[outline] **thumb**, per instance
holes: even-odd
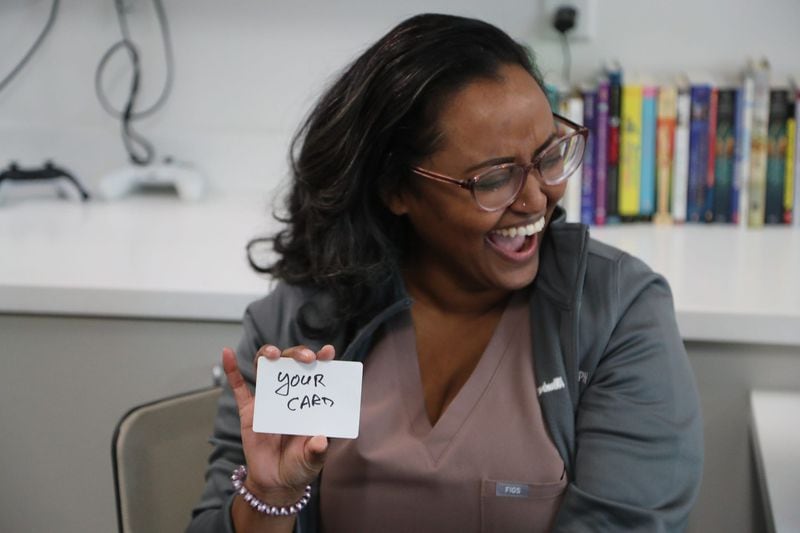
[[[308,469],[317,474],[322,468],[324,464],[328,448],[328,438],[322,435],[317,435],[307,440],[304,449],[304,459]]]

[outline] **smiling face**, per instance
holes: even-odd
[[[466,189],[414,175],[410,186],[390,198],[388,204],[394,214],[407,216],[416,233],[416,241],[405,261],[418,281],[472,293],[488,291],[504,293],[527,286],[537,276],[539,261],[539,246],[544,229],[565,189],[564,183],[554,186],[543,186],[531,173],[517,199],[506,208],[493,212],[482,211]],[[509,162],[527,164],[553,141],[555,130],[554,120],[546,96],[535,80],[521,66],[507,65],[500,68],[496,79],[480,79],[472,82],[449,98],[439,115],[439,129],[443,137],[439,150],[419,164],[426,169],[462,180],[471,178],[493,165]]]

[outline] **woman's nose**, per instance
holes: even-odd
[[[515,201],[511,204],[511,208],[519,211],[533,213],[546,210],[548,195],[544,192],[544,187],[539,180],[535,169],[531,168],[528,172],[527,178]]]

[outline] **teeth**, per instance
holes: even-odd
[[[530,236],[541,231],[544,227],[545,219],[542,217],[534,223],[522,226],[501,229],[499,230],[495,230],[491,233],[496,233],[504,237],[514,237],[518,235]]]

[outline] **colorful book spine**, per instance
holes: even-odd
[[[689,161],[691,109],[691,97],[688,84],[681,84],[678,89],[674,155],[673,160],[672,185],[672,212],[673,222],[686,222],[687,210],[688,177]]]
[[[555,111],[560,110],[561,106],[561,98],[560,93],[557,86],[547,83],[549,84],[545,84],[545,93],[551,108],[551,109]]]
[[[715,181],[714,190],[713,221],[727,223],[732,221],[732,194],[736,159],[735,154],[736,140],[735,136],[736,128],[736,107],[737,89],[727,88],[719,90],[718,94],[717,123],[714,155],[715,159]]]
[[[788,90],[780,89],[770,91],[770,95],[767,146],[767,166],[765,200],[765,223],[770,225],[783,223],[783,204],[786,164],[787,134],[787,124],[789,108]]]
[[[703,190],[703,221],[708,222],[713,222],[714,206],[715,180],[715,149],[717,122],[718,100],[718,88],[712,87],[709,103],[708,136],[708,154],[706,180]]]
[[[619,223],[618,199],[620,144],[620,123],[622,99],[622,69],[614,66],[608,73],[609,85],[609,113],[607,171],[606,182],[606,223]]]
[[[750,171],[748,187],[748,199],[747,218],[749,227],[762,227],[765,219],[766,184],[767,164],[767,143],[769,112],[770,84],[770,71],[769,64],[764,60],[753,68],[754,91],[753,104],[753,115],[751,129]]]
[[[659,89],[657,103],[656,150],[656,184],[657,194],[655,222],[660,224],[669,223],[673,220],[670,213],[670,198],[672,167],[673,162],[677,109],[677,89],[674,85],[663,86]]]
[[[687,222],[699,222],[703,220],[705,204],[704,196],[708,171],[710,153],[709,140],[709,108],[711,103],[712,87],[708,85],[693,85],[690,90],[691,104],[689,158],[687,198]]]
[[[628,84],[623,86],[622,93],[619,180],[618,192],[619,196],[618,211],[621,217],[634,217],[640,215],[640,195],[642,160],[642,86],[637,84]]]
[[[641,171],[639,214],[645,217],[652,217],[655,211],[656,187],[656,140],[658,87],[646,84],[642,89]]]
[[[754,100],[754,80],[752,72],[749,68],[745,74],[737,95],[736,140],[736,158],[735,175],[731,195],[731,219],[735,224],[746,225],[748,208],[748,197],[751,156],[751,140]]]
[[[789,117],[787,121],[787,138],[788,142],[786,152],[786,163],[783,211],[784,215],[783,222],[791,225],[793,216],[792,209],[793,211],[794,190],[797,185],[795,178],[796,174],[795,170],[796,132],[796,128],[797,124],[795,116],[796,102],[790,102],[790,110]]]
[[[595,144],[596,148],[595,175],[595,224],[600,225],[606,224],[606,206],[608,146],[609,88],[608,78],[603,77],[598,81],[595,118]]]
[[[595,215],[595,193],[596,179],[595,175],[596,163],[596,143],[594,132],[596,129],[596,121],[595,117],[596,109],[596,91],[588,88],[583,91],[583,125],[589,129],[590,133],[587,140],[583,164],[583,175],[581,193],[581,221],[583,224],[590,225],[594,223]]]
[[[796,131],[795,153],[794,168],[794,194],[793,205],[792,222],[795,227],[800,227],[800,86],[796,81],[793,85],[795,92],[795,124],[798,131]]]
[[[562,200],[562,204],[565,209],[567,222],[575,223],[580,222],[581,216],[581,191],[583,170],[581,165],[570,178],[566,181],[566,190]],[[583,119],[583,100],[580,94],[572,94],[563,99],[563,112],[568,119],[577,123],[581,123]]]

